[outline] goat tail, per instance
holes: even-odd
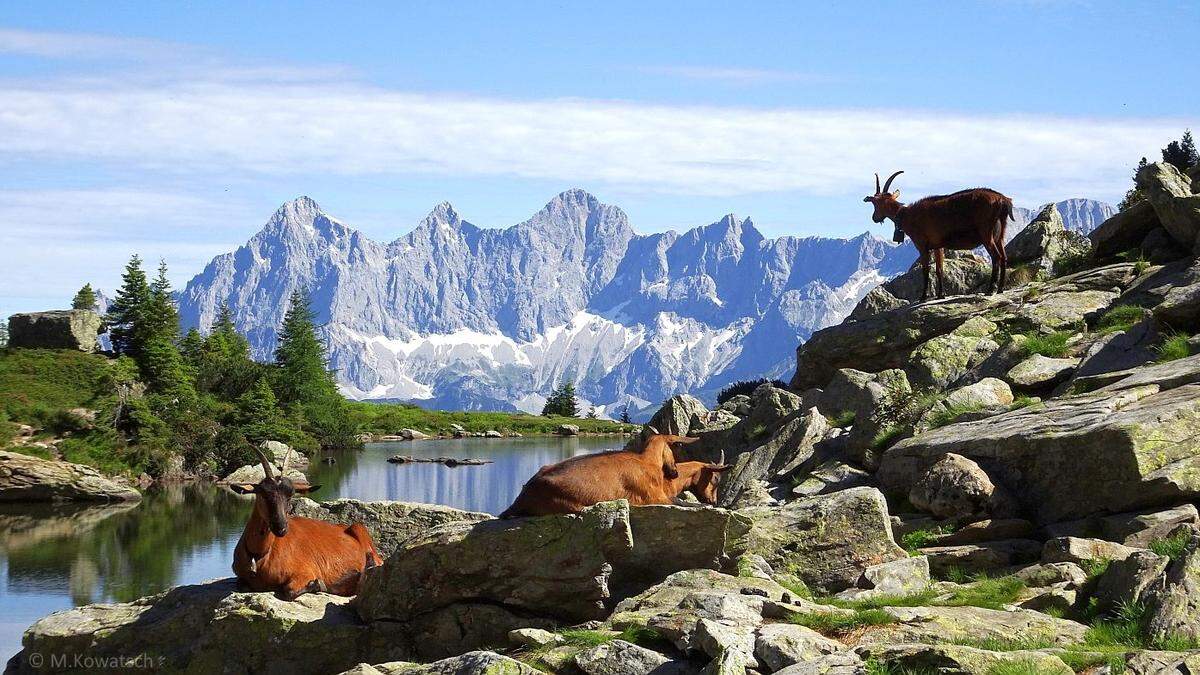
[[[1004,196],[997,206],[994,229],[995,240],[1002,247],[1004,246],[1006,233],[1007,225],[1010,220],[1014,220],[1014,207],[1011,198]]]

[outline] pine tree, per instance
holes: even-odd
[[[574,384],[571,380],[565,379],[560,386],[554,389],[548,398],[542,412],[543,416],[558,416],[577,417],[579,413]]]
[[[97,297],[89,282],[87,283],[76,293],[72,301],[72,309],[81,310],[95,310],[97,306]]]
[[[189,371],[175,343],[163,336],[151,336],[144,346],[139,361],[139,370],[150,391],[163,396],[171,404],[187,405],[192,402],[195,393]]]
[[[150,287],[150,297],[144,317],[146,334],[151,338],[161,338],[166,341],[173,342],[177,341],[179,337],[179,316],[172,297],[170,283],[167,276],[167,267],[165,261],[160,261],[157,274]]]
[[[629,413],[629,403],[627,402],[623,407],[619,417],[619,421],[623,424],[631,424],[632,422],[631,417]]]
[[[211,352],[218,353],[222,358],[227,359],[241,360],[250,358],[250,349],[248,340],[236,330],[232,311],[226,302],[222,302],[218,309],[217,316],[213,324],[205,347]]]
[[[590,406],[586,416],[589,419],[598,419],[598,414],[594,405]]]
[[[1118,206],[1118,211],[1124,211],[1138,203],[1145,200],[1145,196],[1137,186],[1136,179],[1138,174],[1148,163],[1146,158],[1142,157],[1133,172],[1132,178],[1135,184],[1126,193],[1124,197]]]
[[[307,295],[297,290],[291,296],[288,309],[282,324],[275,353],[276,375],[276,394],[282,404],[300,403],[304,404],[321,402],[334,398],[340,399],[331,374],[327,369],[325,348],[317,336],[314,321],[315,315],[311,309]]]
[[[128,355],[136,359],[141,355],[146,342],[147,336],[144,330],[144,318],[151,299],[151,290],[144,272],[141,259],[135,253],[127,264],[122,279],[122,285],[108,309],[106,321],[110,329],[113,348],[118,355]]]
[[[239,429],[246,439],[256,444],[266,440],[278,440],[292,436],[285,423],[277,404],[277,400],[268,380],[263,376],[236,400],[236,404]]]
[[[1200,156],[1197,152],[1190,130],[1186,130],[1180,141],[1171,141],[1162,151],[1163,161],[1172,164],[1181,171],[1185,172],[1192,167],[1200,163]]]

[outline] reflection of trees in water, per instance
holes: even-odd
[[[207,484],[175,485],[149,491],[138,505],[78,507],[69,511],[10,506],[0,513],[0,534],[8,559],[8,585],[29,590],[61,591],[66,586],[76,605],[108,598],[124,602],[174,585],[182,560],[196,550],[240,529],[249,506],[229,493]]]

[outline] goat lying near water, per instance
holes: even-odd
[[[356,595],[363,570],[383,564],[367,529],[360,522],[347,527],[319,520],[288,516],[288,507],[293,494],[309,494],[321,486],[292,480],[286,477],[286,467],[292,451],[288,450],[277,478],[265,453],[260,448],[258,452],[265,475],[258,484],[229,484],[230,488],[239,494],[255,494],[254,507],[234,553],[233,569],[241,587],[254,592],[274,591],[281,599],[292,600],[307,592],[326,592],[344,596]]]
[[[943,271],[944,249],[970,250],[982,245],[991,259],[992,266],[988,293],[1002,291],[1006,280],[1007,259],[1004,247],[1007,222],[1013,218],[1013,200],[998,192],[987,188],[974,188],[949,194],[925,197],[909,205],[898,202],[899,191],[889,192],[892,181],[904,171],[898,171],[889,177],[881,189],[877,173],[875,194],[863,200],[874,205],[873,222],[880,223],[890,217],[895,225],[894,241],[901,244],[906,233],[918,249],[924,274],[923,301],[929,297],[929,268],[931,252],[936,258],[937,284],[936,295],[943,298]]]
[[[524,486],[512,505],[501,514],[499,518],[508,518],[578,512],[584,508],[603,501],[626,499],[632,505],[669,504],[684,490],[692,490],[700,500],[715,503],[716,478],[727,466],[697,462],[675,462],[674,451],[698,439],[668,435],[655,435],[648,438],[640,451],[616,451],[578,457],[542,467]]]

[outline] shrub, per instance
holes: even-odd
[[[830,420],[831,425],[838,428],[846,428],[851,426],[855,423],[856,412],[847,410],[839,413]]]
[[[1069,350],[1067,343],[1074,334],[1068,331],[1059,331],[1048,334],[1026,333],[1026,340],[1022,346],[1022,354],[1027,357],[1036,354],[1052,358],[1059,358],[1065,356]]]
[[[1188,335],[1174,333],[1168,335],[1162,344],[1154,348],[1158,356],[1156,363],[1164,363],[1184,358],[1191,355]]]
[[[771,380],[764,378],[754,380],[738,381],[731,384],[722,389],[718,394],[716,399],[717,405],[721,404],[738,395],[749,395],[756,389],[763,384],[769,384],[781,389],[787,389],[787,384],[780,380]]]
[[[1013,403],[1009,405],[1009,410],[1015,410],[1031,406],[1041,402],[1039,398],[1024,395],[1015,396]]]
[[[1125,331],[1141,321],[1145,317],[1145,312],[1142,308],[1131,305],[1120,305],[1110,309],[1097,321],[1096,332],[1105,334]]]
[[[902,535],[900,543],[903,548],[910,553],[914,553],[919,549],[930,545],[938,535],[948,534],[954,530],[948,526],[936,526],[938,527],[918,529]]]

